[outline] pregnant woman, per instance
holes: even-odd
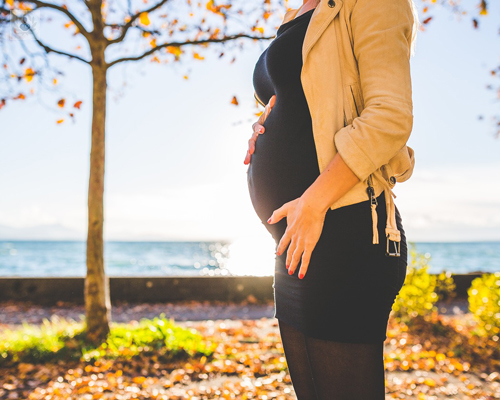
[[[392,193],[377,185],[374,191],[344,203],[336,202],[357,185],[366,184],[366,178],[358,171],[366,167],[351,156],[353,149],[340,143],[334,157],[321,172],[318,160],[319,140],[315,140],[313,115],[320,115],[307,100],[302,82],[304,39],[315,14],[331,12],[328,8],[341,7],[332,0],[312,1],[308,0],[279,26],[276,37],[261,55],[255,66],[253,77],[256,98],[265,106],[265,111],[255,124],[246,159],[248,186],[252,203],[258,216],[277,243],[274,282],[275,312],[293,385],[299,400],[319,399],[376,400],[385,399],[385,380],[383,350],[388,320],[392,305],[404,282],[407,266],[407,244],[399,210],[389,199]],[[359,22],[369,26],[354,37],[354,45],[370,38],[370,29],[384,31],[384,37],[377,38],[392,44],[390,36],[407,43],[407,36],[399,36],[411,21],[406,24],[408,0],[361,0],[349,2],[344,0],[343,7],[359,14]],[[386,131],[393,133],[390,119],[400,117],[385,112],[384,105],[369,106],[371,75],[363,71],[365,59],[360,45],[358,55],[362,89],[365,82],[365,111],[351,122],[355,129],[357,123],[361,133],[373,134],[379,146],[374,148],[368,139],[358,151],[382,154],[389,160],[385,149],[395,149],[393,153],[404,145],[409,135],[407,126],[398,139],[376,132],[374,126],[387,118]],[[397,68],[405,62],[394,62],[402,48],[398,48],[376,57],[388,57],[395,70],[378,74],[374,70],[375,79],[387,79],[387,72],[397,78]],[[396,254],[389,252],[385,240],[378,244],[378,237],[397,238],[398,250]],[[390,85],[386,85],[388,95],[377,98],[377,102],[391,102]],[[356,11],[356,7],[386,8],[374,13],[372,9]],[[385,226],[385,221],[391,221],[391,208],[395,231]],[[325,59],[324,72],[328,73],[329,61]],[[387,21],[378,16],[393,13]],[[374,130],[363,129],[362,122]],[[316,101],[314,106],[326,110]],[[378,41],[365,45],[378,46]],[[390,144],[391,140],[401,140],[396,144]],[[364,12],[371,13],[369,17],[362,16]],[[319,76],[315,84],[322,85]],[[352,24],[358,23],[353,15]],[[333,30],[322,34],[331,35]]]

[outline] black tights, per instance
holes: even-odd
[[[383,342],[375,344],[344,343],[307,337],[295,328],[278,319],[281,338],[290,375],[298,400],[385,400],[385,374],[383,356]]]

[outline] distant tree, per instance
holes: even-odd
[[[110,308],[109,284],[104,270],[103,247],[103,210],[105,147],[105,129],[107,93],[107,76],[117,64],[147,60],[158,63],[176,62],[188,57],[188,50],[192,59],[201,60],[205,58],[199,53],[210,45],[220,52],[220,58],[226,55],[216,44],[237,43],[242,48],[241,39],[266,40],[274,37],[264,37],[262,24],[274,13],[283,7],[272,8],[269,0],[251,4],[242,0],[236,8],[236,1],[217,2],[213,0],[205,1],[177,0],[84,0],[52,1],[32,0],[28,1],[0,0],[0,39],[3,75],[0,79],[2,86],[0,94],[0,109],[12,101],[22,100],[35,91],[32,85],[36,83],[43,89],[51,90],[63,73],[52,66],[53,57],[60,57],[88,65],[92,73],[92,114],[90,172],[88,199],[87,271],[85,283],[85,308],[88,340],[103,341],[109,332]],[[55,107],[72,119],[82,103],[79,99],[69,102],[64,98],[60,98]],[[41,33],[40,26],[60,28],[59,40],[52,44]],[[234,96],[231,103],[239,104]],[[58,125],[64,122],[62,118],[57,120]]]

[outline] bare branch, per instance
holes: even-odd
[[[49,3],[44,2],[39,0],[27,0],[27,2],[35,4],[39,8],[46,8],[53,9],[60,12],[64,14],[75,24],[78,29],[82,34],[84,36],[89,40],[90,34],[83,25],[70,11],[65,8],[61,6]]]
[[[147,33],[151,35],[161,35],[161,31],[157,30],[149,30],[139,26],[136,26],[135,29],[137,29],[142,32]],[[123,27],[123,25],[115,24],[106,24],[107,27],[110,27],[114,29],[118,29]],[[113,41],[109,41],[109,43],[114,43]]]
[[[137,61],[142,59],[150,55],[163,48],[171,46],[178,47],[186,45],[194,45],[208,43],[219,43],[237,39],[242,37],[252,39],[263,40],[268,39],[272,39],[276,36],[268,37],[256,37],[245,34],[239,34],[237,35],[229,36],[219,39],[210,39],[193,41],[164,43],[153,48],[138,56],[126,57],[119,59],[113,61],[107,64],[108,69],[109,68],[116,64],[123,62],[130,61]]]
[[[53,53],[66,56],[70,58],[73,58],[88,64],[90,64],[90,61],[86,60],[83,58],[79,56],[72,54],[59,50],[57,50],[51,47],[46,45],[42,42],[38,38],[30,27],[29,30],[35,40],[40,47],[48,54],[52,52]]]
[[[111,44],[117,43],[123,41],[128,31],[132,26],[137,19],[139,18],[142,13],[150,13],[156,10],[161,7],[169,1],[170,0],[160,0],[157,4],[153,6],[148,9],[138,12],[130,17],[130,20],[124,25],[112,25],[115,27],[122,27],[122,32],[120,36],[114,39],[107,41]]]

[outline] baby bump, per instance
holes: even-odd
[[[319,172],[310,119],[298,116],[291,117],[281,112],[282,108],[277,103],[263,124],[265,132],[257,137],[254,153],[251,158],[247,173],[248,188],[253,205],[260,219],[265,222],[274,210],[280,207],[285,203],[301,196],[306,189],[312,184],[319,174]]]

